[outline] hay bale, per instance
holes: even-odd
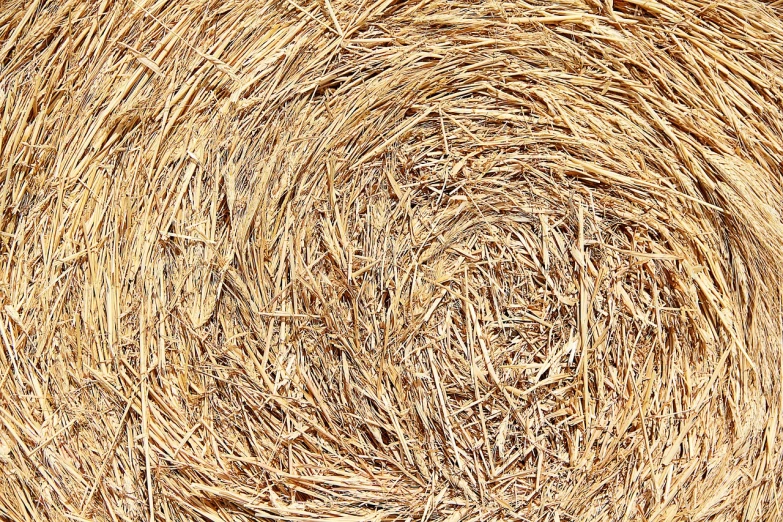
[[[781,4],[748,0],[556,0],[552,3],[370,0],[181,2],[142,0],[8,1],[0,9],[0,339],[0,520],[31,520],[781,520],[781,275],[783,271],[783,28]]]

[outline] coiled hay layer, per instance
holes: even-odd
[[[783,8],[754,0],[610,0],[498,1],[292,0],[280,1],[10,0],[0,7],[0,444],[0,519],[15,521],[485,520],[600,521],[782,520],[783,458],[781,454],[781,278],[783,262]]]

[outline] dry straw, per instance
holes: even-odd
[[[191,0],[4,0],[0,9],[0,517],[8,521],[476,520],[615,521],[783,520],[781,277],[783,273],[783,11],[780,0],[556,0],[552,2],[435,0]]]

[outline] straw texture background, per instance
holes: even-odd
[[[3,0],[0,11],[0,519],[11,521],[489,520],[608,521],[783,520],[781,279],[783,263],[783,4],[746,0],[601,0],[507,1],[288,0],[284,1]]]

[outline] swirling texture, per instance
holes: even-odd
[[[781,276],[783,272],[783,12],[780,1],[628,0],[481,1],[311,0],[294,1],[12,0],[0,5],[0,422],[0,519],[16,521],[65,520],[543,520],[781,520],[783,475],[781,408]]]

